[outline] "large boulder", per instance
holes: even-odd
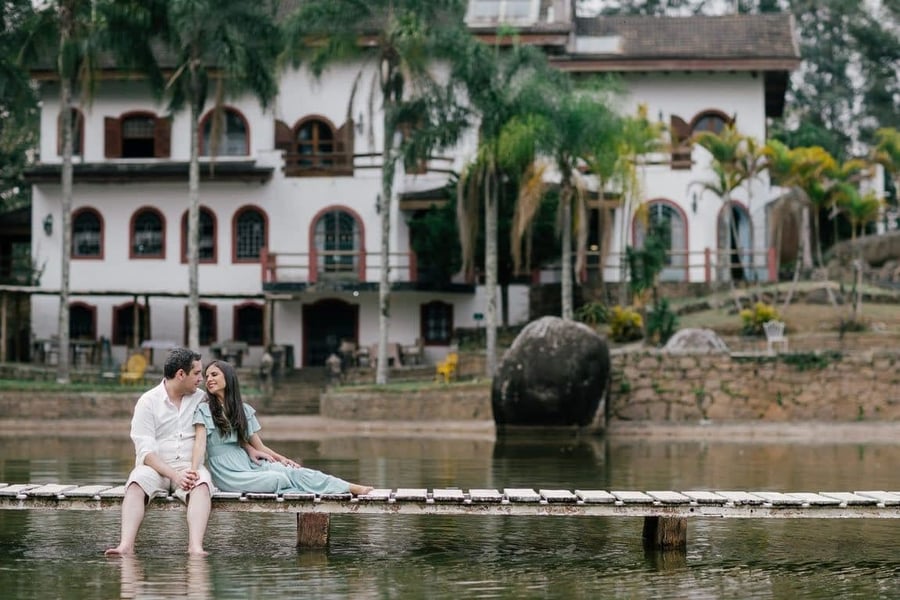
[[[712,329],[696,328],[686,328],[678,331],[669,339],[663,349],[664,352],[673,353],[728,353],[729,349],[723,340]]]
[[[606,339],[584,324],[553,317],[543,317],[527,325],[516,338],[501,360],[492,388],[492,405],[495,422],[499,425],[586,426],[592,423],[608,384],[610,369],[610,355]]]

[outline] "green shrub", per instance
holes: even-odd
[[[613,341],[620,342],[627,342],[643,338],[643,320],[640,314],[636,311],[630,308],[624,308],[618,305],[613,308],[609,318],[610,332],[610,336]]]
[[[647,314],[647,332],[648,338],[660,345],[664,345],[674,334],[678,326],[678,321],[677,317],[670,307],[668,300],[664,298]]]
[[[779,320],[779,315],[777,309],[770,305],[763,302],[757,302],[752,309],[745,309],[740,312],[740,316],[742,323],[742,333],[746,335],[761,335],[764,333],[763,326],[767,321],[774,320]]]
[[[600,302],[593,301],[582,305],[575,312],[575,318],[584,323],[593,326],[603,323],[607,323],[609,319],[609,311],[606,305]]]

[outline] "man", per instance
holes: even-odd
[[[156,496],[165,496],[171,493],[187,504],[188,550],[190,554],[205,555],[203,541],[210,512],[212,483],[209,472],[202,465],[196,470],[191,469],[192,450],[194,439],[193,419],[195,410],[206,394],[197,388],[202,380],[201,355],[185,348],[175,348],[168,354],[164,367],[164,379],[160,384],[142,395],[136,404],[131,426],[131,435],[136,451],[136,465],[129,476],[122,505],[121,535],[119,545],[106,550],[106,555],[130,555],[134,553],[135,540],[144,516],[146,504]]]

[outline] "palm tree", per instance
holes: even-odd
[[[900,187],[900,130],[893,128],[883,128],[876,131],[876,135],[877,143],[873,153],[874,160],[883,166],[885,170],[886,176],[892,178],[894,185],[895,194],[899,193]]]
[[[200,168],[199,119],[211,95],[218,111],[225,96],[250,93],[260,101],[264,109],[277,92],[276,63],[282,48],[280,32],[275,21],[275,3],[265,1],[247,2],[239,0],[120,0],[118,16],[155,24],[159,28],[155,36],[152,31],[134,42],[134,55],[152,70],[165,66],[170,73],[161,90],[168,99],[170,112],[188,108],[191,137],[188,192],[189,200],[187,245],[189,274],[188,343],[191,348],[199,347],[199,197]],[[173,60],[171,65],[148,64],[153,53],[151,44],[160,39]],[[158,71],[151,74],[151,81],[161,81]],[[213,140],[217,138],[214,119]]]
[[[42,4],[27,27],[29,37],[20,52],[25,64],[36,65],[47,58],[51,52],[55,54],[56,72],[59,78],[62,141],[61,190],[61,252],[58,326],[59,356],[56,379],[62,384],[70,381],[69,341],[69,313],[73,188],[73,144],[75,123],[73,119],[74,99],[78,94],[87,103],[90,99],[94,88],[93,81],[96,62],[102,49],[110,50],[109,37],[105,38],[106,24],[101,11],[108,5],[92,0],[58,0]]]
[[[559,78],[559,72],[550,68],[543,53],[531,46],[524,46],[514,42],[511,47],[501,51],[499,38],[493,48],[474,39],[454,60],[453,77],[461,81],[473,110],[479,119],[478,149],[475,157],[462,173],[458,185],[457,210],[464,271],[471,277],[474,270],[475,242],[480,227],[479,212],[484,211],[484,244],[486,312],[486,376],[493,377],[497,365],[496,344],[498,319],[497,300],[498,278],[498,210],[503,177],[499,141],[502,129],[513,118],[537,110],[553,82]]]
[[[468,35],[463,26],[464,3],[458,0],[310,0],[302,3],[285,21],[286,38],[290,44],[285,55],[297,65],[305,61],[316,75],[320,75],[331,63],[363,59],[362,73],[369,61],[375,61],[378,99],[381,103],[383,132],[380,207],[381,235],[380,256],[378,357],[387,357],[390,314],[390,237],[392,222],[393,187],[397,164],[403,150],[395,135],[404,123],[410,125],[415,137],[407,145],[406,159],[413,153],[423,158],[431,149],[452,144],[461,131],[450,95],[441,93],[432,72],[434,61],[448,57],[458,48],[460,35]],[[388,378],[388,360],[377,360],[376,384],[385,384]]]
[[[517,267],[521,261],[521,242],[536,214],[544,194],[545,186],[541,184],[552,169],[553,177],[559,179],[559,227],[561,239],[561,293],[562,317],[570,321],[574,316],[573,285],[573,269],[580,273],[584,267],[586,255],[587,229],[586,181],[582,173],[589,165],[598,148],[621,135],[623,120],[592,92],[560,89],[548,102],[550,112],[527,119],[514,119],[502,134],[506,141],[506,147],[533,147],[537,158],[531,170],[531,176],[521,188],[513,223],[514,257]],[[573,228],[576,232],[575,259],[573,266]]]

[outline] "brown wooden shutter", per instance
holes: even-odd
[[[275,140],[275,149],[287,152],[293,152],[293,133],[290,127],[282,121],[276,119],[274,123],[275,130],[274,134]]]
[[[353,124],[352,120],[348,120],[335,132],[335,163],[339,166],[348,166],[352,165],[353,142]]]
[[[167,117],[157,117],[154,129],[154,158],[168,158],[171,153],[171,120]]]
[[[121,119],[114,117],[105,117],[104,122],[105,154],[105,158],[121,158],[122,154],[122,142]]]
[[[681,118],[675,115],[670,115],[670,131],[672,151],[672,168],[689,168],[691,161],[691,149],[690,140],[692,131],[690,125]]]

